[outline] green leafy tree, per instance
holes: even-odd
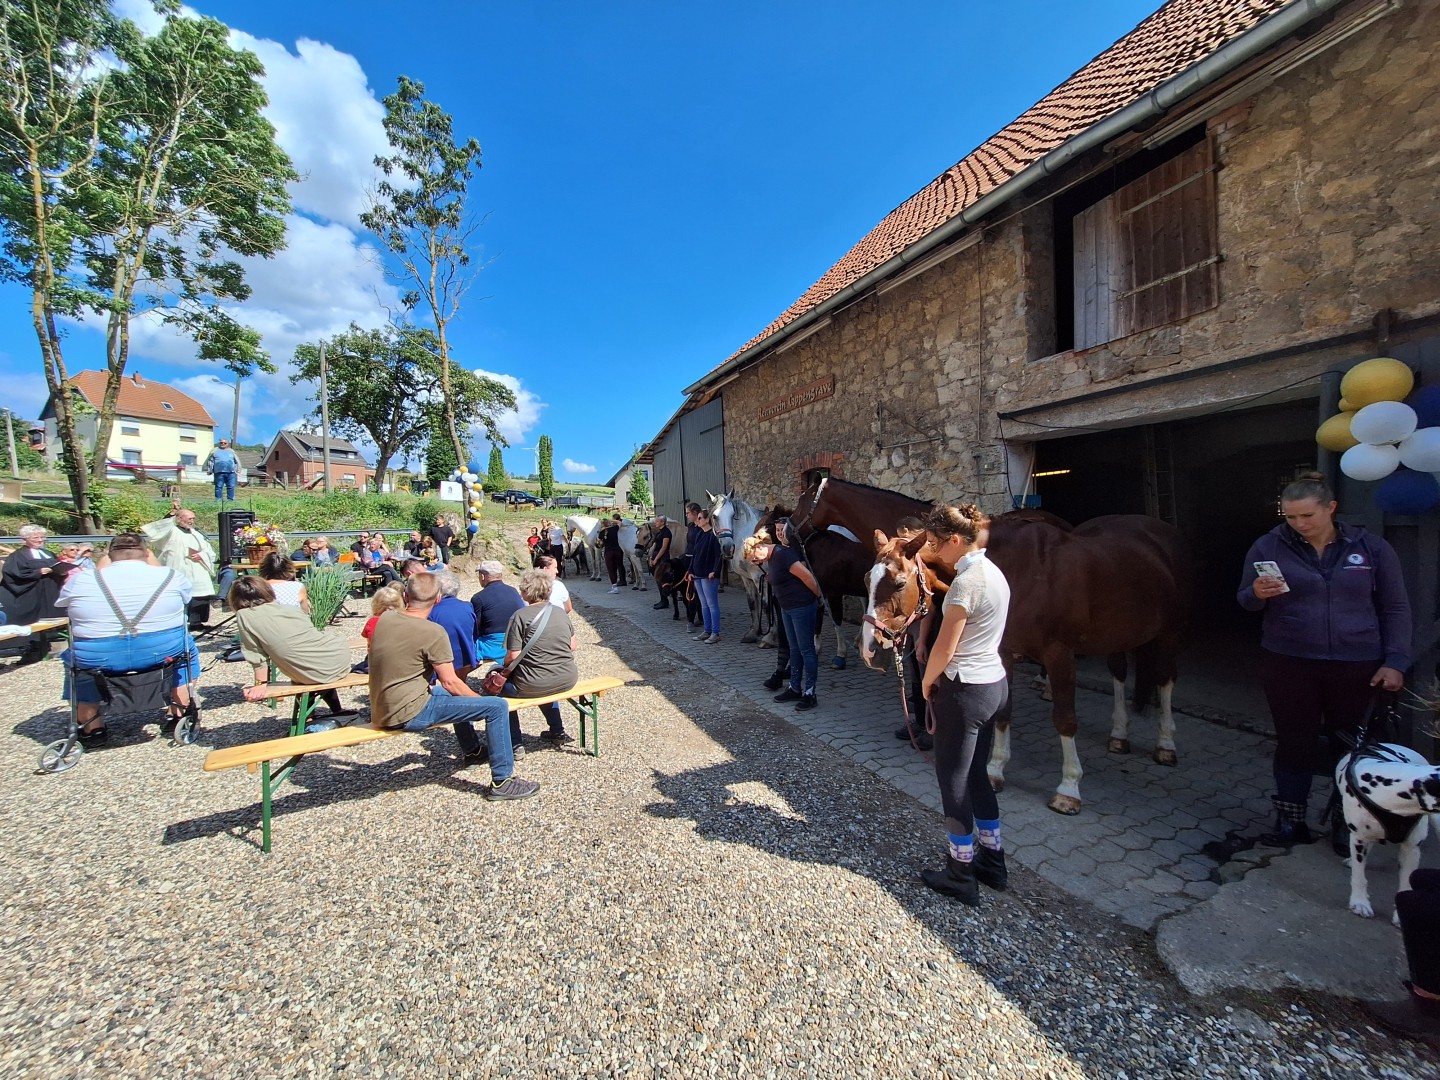
[[[45,466],[44,456],[29,445],[29,424],[11,415],[8,418],[16,452],[17,462],[21,470],[43,470]],[[4,460],[7,471],[9,463],[8,452],[8,443],[0,442],[0,460]]]
[[[632,471],[630,479],[629,502],[642,507],[648,507],[652,501],[647,474],[643,469],[632,466]]]
[[[348,440],[366,436],[377,446],[376,476],[377,488],[384,483],[391,461],[420,449],[432,435],[442,393],[441,363],[435,334],[429,330],[410,326],[364,329],[352,324],[349,330],[326,341],[327,391],[333,433]],[[501,383],[465,370],[452,362],[449,377],[451,406],[457,421],[467,429],[482,424],[492,441],[504,442],[496,427],[496,415],[515,406],[514,393]],[[304,344],[295,349],[293,383],[319,383],[319,344]],[[312,416],[321,414],[318,402]]]
[[[424,85],[401,75],[395,92],[385,98],[384,128],[394,154],[374,160],[386,177],[378,184],[360,221],[379,239],[401,268],[395,276],[408,286],[402,298],[408,310],[424,307],[432,320],[441,363],[443,434],[450,440],[455,460],[468,460],[452,395],[448,326],[459,314],[461,301],[473,279],[467,245],[479,224],[467,215],[468,183],[480,166],[480,144],[472,138],[460,144],[455,141],[452,116],[424,97]]]
[[[201,358],[223,360],[236,375],[274,369],[256,331],[238,323],[224,306],[250,295],[238,257],[268,257],[284,246],[284,218],[291,206],[285,185],[297,177],[261,112],[266,104],[258,57],[230,46],[227,27],[213,19],[169,17],[155,36],[146,36],[94,0],[32,0],[0,5],[0,60],[6,71],[0,127],[0,223],[5,235],[3,275],[31,288],[31,310],[72,491],[84,528],[97,528],[88,493],[103,481],[120,384],[128,361],[131,320],[142,315],[178,327],[194,339]],[[106,322],[106,387],[99,404],[95,450],[86,475],[56,318],[89,310]]]
[[[425,474],[433,489],[438,490],[439,483],[450,479],[452,473],[458,466],[458,460],[440,409],[435,409],[428,415],[429,433],[425,454]]]
[[[537,443],[538,451],[538,470],[540,494],[543,498],[552,498],[555,490],[553,466],[553,445],[549,435],[542,435]]]
[[[500,446],[492,443],[489,458],[486,485],[489,491],[500,491],[506,489],[507,479]]]

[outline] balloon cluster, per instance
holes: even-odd
[[[472,458],[464,470],[458,468],[452,472],[450,479],[461,484],[464,489],[468,520],[467,533],[474,534],[478,532],[483,503],[483,494],[482,481],[477,460]]]
[[[1415,514],[1440,506],[1440,408],[1440,385],[1414,391],[1414,376],[1407,364],[1392,358],[1376,358],[1359,363],[1344,376],[1341,386],[1340,412],[1325,421],[1316,432],[1316,442],[1322,447],[1342,454],[1339,467],[1346,476],[1358,481],[1382,481],[1376,492],[1377,505],[1385,512]]]

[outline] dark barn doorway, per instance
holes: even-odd
[[[1043,508],[1076,524],[1104,514],[1149,514],[1176,523],[1188,539],[1196,564],[1191,630],[1176,695],[1183,699],[1206,698],[1221,711],[1269,724],[1253,673],[1258,656],[1259,620],[1239,608],[1234,599],[1244,557],[1251,543],[1278,522],[1278,491],[1299,470],[1314,468],[1317,401],[1308,399],[1268,407],[1226,411],[1192,419],[1116,429],[1037,442],[1035,490]]]

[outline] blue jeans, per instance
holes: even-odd
[[[215,472],[213,476],[214,484],[214,496],[216,500],[227,499],[234,502],[236,485],[236,472]]]
[[[815,604],[805,604],[795,609],[782,609],[781,615],[790,653],[790,688],[798,692],[814,695],[816,691],[818,660],[815,644],[815,636],[817,621],[817,609]]]
[[[72,639],[70,646],[60,656],[65,662],[63,698],[68,700],[70,692],[70,662],[81,668],[97,668],[106,672],[123,672],[154,667],[170,657],[184,655],[187,662],[176,669],[176,676],[181,686],[197,681],[201,670],[198,649],[183,627],[173,629],[145,632],[128,638],[122,635],[93,639]],[[75,680],[76,701],[88,704],[99,704],[102,700],[93,675],[80,671]]]
[[[720,621],[718,605],[719,578],[696,578],[695,584],[703,622],[705,632],[717,635],[720,633]]]
[[[490,697],[465,697],[453,695],[437,684],[431,690],[431,696],[419,714],[404,726],[405,731],[419,732],[435,726],[453,725],[462,753],[471,754],[479,750],[480,743],[473,726],[473,721],[483,719],[486,726],[492,781],[496,784],[503,783],[513,773],[514,763],[507,706],[503,699]]]

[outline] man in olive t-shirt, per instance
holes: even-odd
[[[405,581],[405,610],[385,612],[374,627],[369,656],[369,681],[372,723],[378,728],[420,731],[439,725],[452,724],[466,760],[479,760],[482,749],[472,721],[485,720],[492,780],[485,797],[495,800],[514,800],[528,797],[538,792],[539,784],[512,775],[514,758],[505,699],[480,696],[455,674],[450,638],[443,628],[427,620],[440,596],[439,583],[435,575],[422,574]],[[428,683],[432,673],[437,678],[433,690]]]

